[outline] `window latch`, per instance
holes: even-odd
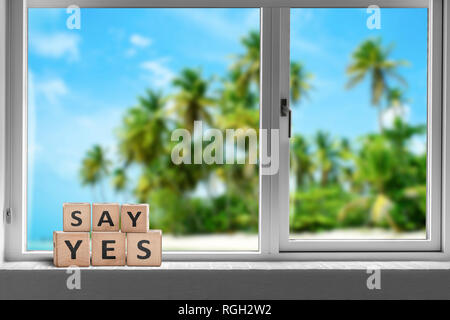
[[[292,112],[288,104],[288,99],[284,98],[282,98],[281,101],[281,116],[283,117],[287,117],[289,118],[288,137],[291,138],[292,134]]]
[[[6,224],[11,224],[12,218],[12,212],[10,208],[7,208],[5,211],[5,220]]]

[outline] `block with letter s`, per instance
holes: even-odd
[[[150,266],[157,267],[161,266],[162,258],[162,230],[152,230],[145,233],[127,233],[127,266]]]
[[[91,228],[91,203],[63,203],[63,232],[90,232]]]

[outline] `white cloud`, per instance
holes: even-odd
[[[140,49],[145,48],[149,46],[153,43],[152,39],[149,38],[138,34],[135,34],[131,35],[129,40],[132,46],[132,47],[127,50],[126,49],[125,56],[129,58],[133,57],[138,53],[138,49]]]
[[[399,117],[400,118],[404,121],[407,122],[409,118],[410,114],[410,107],[406,105],[402,105],[404,106],[397,107],[387,108],[389,109],[383,111],[382,116],[382,118],[383,126],[387,128],[392,128],[394,124],[395,119]]]
[[[116,140],[114,131],[120,122],[122,116],[123,110],[114,106],[110,106],[107,111],[103,108],[88,113],[80,114],[72,112],[67,112],[64,122],[60,124],[60,130],[67,132],[78,133],[76,134],[68,134],[64,136],[65,144],[57,150],[57,155],[60,162],[55,169],[60,176],[78,180],[78,174],[82,160],[87,152],[93,145],[98,144],[106,149],[108,157],[115,160],[116,151]],[[54,160],[49,159],[49,162]]]
[[[29,162],[33,164],[36,156],[42,149],[42,148],[37,142],[35,137],[36,133],[36,96],[35,94],[36,90],[35,86],[34,75],[31,70],[28,75],[29,80],[28,93],[28,119],[29,147],[28,154],[29,158]],[[30,179],[34,176],[30,173]]]
[[[35,92],[36,94],[40,94],[44,96],[47,101],[52,104],[57,104],[60,97],[67,95],[69,91],[64,81],[58,78],[40,81],[34,84]]]
[[[114,39],[118,41],[122,41],[126,36],[126,33],[124,29],[115,27],[110,27],[108,30],[108,32]]]
[[[316,43],[308,41],[299,37],[295,37],[291,42],[292,50],[295,50],[299,52],[306,52],[312,54],[319,54],[323,56],[326,55],[325,51]]]
[[[36,53],[42,56],[50,58],[60,58],[65,57],[72,61],[79,59],[79,46],[81,39],[77,34],[73,33],[64,33],[60,33],[48,34],[34,34],[30,35],[30,45],[32,50]]]
[[[248,13],[231,17],[227,16],[222,10],[202,9],[195,9],[197,10],[178,11],[184,18],[188,19],[197,25],[203,27],[205,31],[207,31],[212,34],[217,38],[220,38],[232,41],[240,40],[241,36],[247,33],[249,29],[256,29],[259,25],[259,10],[249,10]]]
[[[55,174],[60,178],[71,182],[79,180],[78,176],[82,160],[87,152],[93,145],[98,144],[105,148],[110,159],[117,160],[116,155],[116,142],[114,131],[120,122],[122,111],[120,108],[110,107],[107,111],[103,108],[87,113],[80,114],[75,111],[67,109],[56,112],[52,112],[48,114],[48,122],[52,123],[52,130],[43,130],[44,123],[39,123],[40,128],[39,145],[36,145],[35,155],[35,159],[43,163]],[[62,134],[54,134],[59,131]]]
[[[126,57],[132,57],[136,55],[137,51],[136,49],[132,48],[128,49],[125,53]]]
[[[413,137],[409,145],[409,148],[411,152],[417,155],[423,155],[426,151],[427,145],[426,138],[425,136],[423,137]]]
[[[147,61],[142,63],[141,66],[142,69],[149,72],[149,74],[145,76],[150,82],[153,85],[160,88],[164,87],[170,84],[174,77],[175,77],[175,73],[165,65],[166,59],[158,59],[160,60]]]
[[[149,46],[152,44],[152,40],[151,39],[138,34],[133,34],[130,38],[130,42],[135,46],[144,48]]]

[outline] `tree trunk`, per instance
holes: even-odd
[[[383,111],[380,105],[378,108],[378,120],[379,130],[381,134],[384,130],[383,123]]]

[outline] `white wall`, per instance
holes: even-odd
[[[6,56],[5,52],[6,46],[6,0],[0,0],[0,264],[3,260],[4,256],[4,217],[3,212],[5,205],[4,206],[5,188],[5,121],[6,85]]]

